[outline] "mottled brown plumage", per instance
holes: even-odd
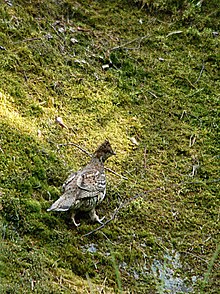
[[[71,210],[73,223],[78,226],[75,220],[75,215],[77,211],[81,211],[88,212],[90,217],[92,221],[102,222],[103,218],[101,220],[97,215],[95,209],[98,204],[104,199],[106,192],[106,180],[104,168],[104,162],[111,156],[115,154],[108,140],[106,140],[99,146],[92,156],[91,160],[83,169],[71,174],[67,179],[63,186],[64,192],[58,200],[52,204],[52,206],[46,211],[64,211]]]

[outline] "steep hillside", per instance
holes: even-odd
[[[0,188],[1,234],[0,257],[1,293],[204,293],[218,293],[219,285],[219,192],[220,188],[219,181],[219,25],[220,9],[217,1],[149,1],[78,1],[70,0],[6,1],[0,0]],[[90,159],[82,149],[92,153],[105,138],[109,139],[117,155],[106,162],[108,184],[106,197],[98,209],[99,216],[106,216],[106,223],[104,227],[91,223],[86,215],[78,215],[82,226],[74,228],[68,213],[49,212],[45,211],[61,194],[63,183],[71,171],[83,167]]]

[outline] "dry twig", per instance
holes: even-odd
[[[147,154],[147,150],[145,146],[144,151],[144,168],[145,170],[147,166],[146,162],[147,162],[146,156]]]
[[[204,60],[202,66],[198,79],[197,77],[197,80],[193,83],[195,84],[199,81],[205,68]]]
[[[157,95],[150,91],[147,92],[153,96],[153,97],[157,99],[159,97],[155,96]]]
[[[184,109],[181,115],[180,120],[182,120],[184,116],[188,116],[187,115],[186,109],[185,111]]]
[[[57,144],[57,146],[58,148],[64,146],[66,146],[71,145],[76,147],[86,154],[90,157],[92,157],[92,155],[86,150],[77,144],[72,142],[70,142],[71,143]]]
[[[193,133],[190,137],[189,147],[192,147],[195,143],[196,139],[196,135],[194,134]]]
[[[129,199],[124,201],[125,202],[121,202],[118,208],[116,208],[112,215],[110,219],[109,219],[100,226],[93,230],[89,232],[84,235],[83,236],[83,237],[88,236],[100,230],[104,227],[110,222],[115,219],[120,210],[126,206],[131,202],[140,197],[142,197],[151,192],[155,192],[156,191],[164,189],[162,188],[164,187],[160,188],[161,187],[157,188],[140,193]]]
[[[125,202],[121,202],[118,208],[116,208],[112,215],[110,219],[109,219],[100,226],[93,230],[83,235],[83,237],[89,236],[90,235],[100,230],[116,218],[120,210],[125,207],[133,201],[137,199],[138,198],[143,197],[150,193],[156,192],[161,190],[165,190],[166,187],[164,186],[157,188],[145,191],[144,191],[141,193],[139,193],[129,199],[124,201]],[[183,182],[167,185],[167,188],[172,187],[180,187],[187,184],[203,184],[203,182],[196,182],[192,181],[190,182],[183,181]],[[220,182],[220,178],[217,179],[205,182],[205,184],[212,183]]]
[[[57,146],[58,148],[62,146],[66,146],[71,145],[76,147],[82,151],[83,152],[90,157],[92,157],[91,153],[90,153],[86,150],[77,144],[72,142],[69,143],[59,144],[57,144]],[[106,167],[105,166],[105,170],[106,170],[112,173],[117,176],[121,177],[123,179],[128,180],[128,178],[120,174],[119,174],[111,169]]]
[[[38,40],[42,40],[42,38],[38,37],[32,37],[34,38],[29,38],[21,40],[14,42],[14,44],[16,44],[24,42],[28,42]]]
[[[135,42],[138,41],[139,41],[139,48],[140,46],[140,45],[143,39],[144,39],[148,37],[146,34],[145,36],[136,38],[121,45],[111,48],[110,51],[117,50],[121,48],[130,49],[132,48],[125,48],[125,46],[130,45],[130,44]]]
[[[112,173],[117,176],[121,177],[123,179],[128,180],[128,178],[120,174],[119,174],[111,169],[106,167],[105,166],[105,170],[106,170]]]

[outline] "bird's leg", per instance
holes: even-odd
[[[76,223],[75,218],[75,212],[73,212],[71,216],[71,218],[73,222],[76,227],[80,226],[80,223]]]
[[[96,213],[95,209],[92,209],[89,213],[89,215],[91,219],[93,222],[97,222],[101,224],[103,224],[102,221],[104,220],[105,216],[100,219]]]

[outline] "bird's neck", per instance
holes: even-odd
[[[102,165],[104,165],[104,161],[102,156],[96,157],[97,156],[92,157],[91,162],[92,163]]]

